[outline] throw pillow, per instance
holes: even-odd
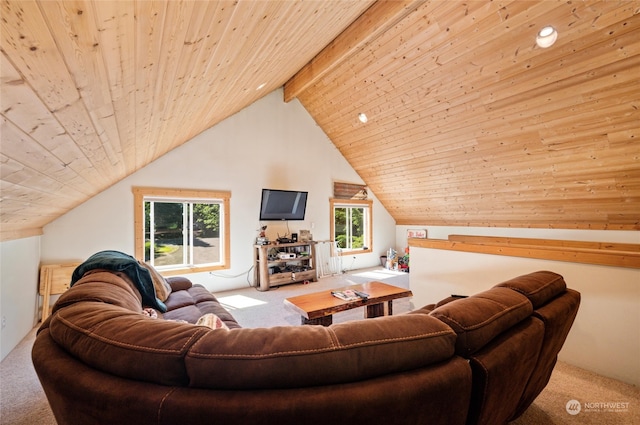
[[[229,330],[228,326],[216,315],[212,313],[208,313],[200,317],[196,323],[196,325],[208,327],[212,329],[222,329]]]
[[[166,301],[171,293],[171,286],[166,280],[155,268],[148,264],[144,262],[138,260],[138,263],[149,271],[154,287],[156,293],[156,297],[162,302]]]
[[[149,317],[153,319],[157,319],[158,318],[158,314],[156,310],[152,308],[146,307],[148,308],[143,308],[142,313],[144,315]]]

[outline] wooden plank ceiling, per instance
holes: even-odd
[[[369,7],[370,1],[10,1],[2,0],[1,89],[2,139],[0,154],[2,199],[0,204],[3,240],[39,233],[44,225],[157,158],[281,86]]]
[[[434,1],[414,3],[415,10],[372,38],[364,28],[358,34],[356,26],[369,27],[373,18],[358,21],[339,39],[285,86],[285,98],[297,97],[399,224],[604,229],[640,229],[640,1]],[[546,25],[552,25],[560,32],[556,44],[546,50],[535,46],[536,32]],[[346,54],[339,62],[326,59],[340,49]],[[369,117],[365,125],[357,119],[361,111]]]
[[[640,116],[640,1],[529,2],[525,1],[150,1],[2,1],[1,77],[0,212],[2,240],[38,234],[43,225],[284,84],[286,101],[297,97],[399,224],[621,229],[640,229]],[[547,50],[535,46],[535,32],[548,23],[560,30],[557,43]],[[370,117],[365,125],[356,118],[361,111]]]

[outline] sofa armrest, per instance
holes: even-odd
[[[188,278],[180,276],[174,276],[170,277],[167,277],[166,280],[170,285],[173,293],[175,291],[186,290],[192,287],[193,285],[191,281]]]

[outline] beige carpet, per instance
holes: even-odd
[[[8,425],[57,425],[43,391],[31,362],[31,350],[35,337],[36,329],[34,329],[7,355],[0,364],[0,423]]]
[[[581,369],[560,361],[556,366],[548,385],[524,414],[511,424],[524,425],[569,424],[584,425],[640,425],[640,388]],[[568,414],[567,403],[575,401],[579,403],[580,409],[578,413],[574,415]],[[578,410],[570,410],[574,413]]]
[[[583,425],[640,425],[640,388],[598,375],[559,361],[548,385],[522,417],[511,423],[517,425],[578,424]],[[282,299],[305,292],[339,287],[371,280],[381,280],[394,285],[408,287],[409,283],[408,275],[390,273],[382,270],[351,273],[323,279],[308,285],[289,285],[266,292],[259,292],[252,288],[216,294],[227,306],[242,326],[251,327],[299,324],[300,317],[283,307]],[[52,425],[56,424],[32,365],[30,353],[35,336],[35,328],[0,364],[0,424],[23,425]],[[335,323],[362,317],[363,311],[354,310],[337,314],[334,318]],[[414,308],[409,300],[397,300],[394,304],[394,313],[399,314]],[[580,408],[580,412],[574,415],[568,413],[566,405],[573,400],[577,401],[570,410],[574,414]]]

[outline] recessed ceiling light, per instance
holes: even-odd
[[[366,114],[361,112],[361,113],[358,114],[358,118],[362,123],[366,123],[368,120],[368,116],[367,118]]]
[[[558,34],[554,27],[550,26],[544,26],[538,33],[536,38],[536,42],[539,47],[543,48],[547,48],[553,45],[557,39]]]
[[[259,85],[256,89],[256,90],[260,90],[266,86],[266,83],[263,83]]]

